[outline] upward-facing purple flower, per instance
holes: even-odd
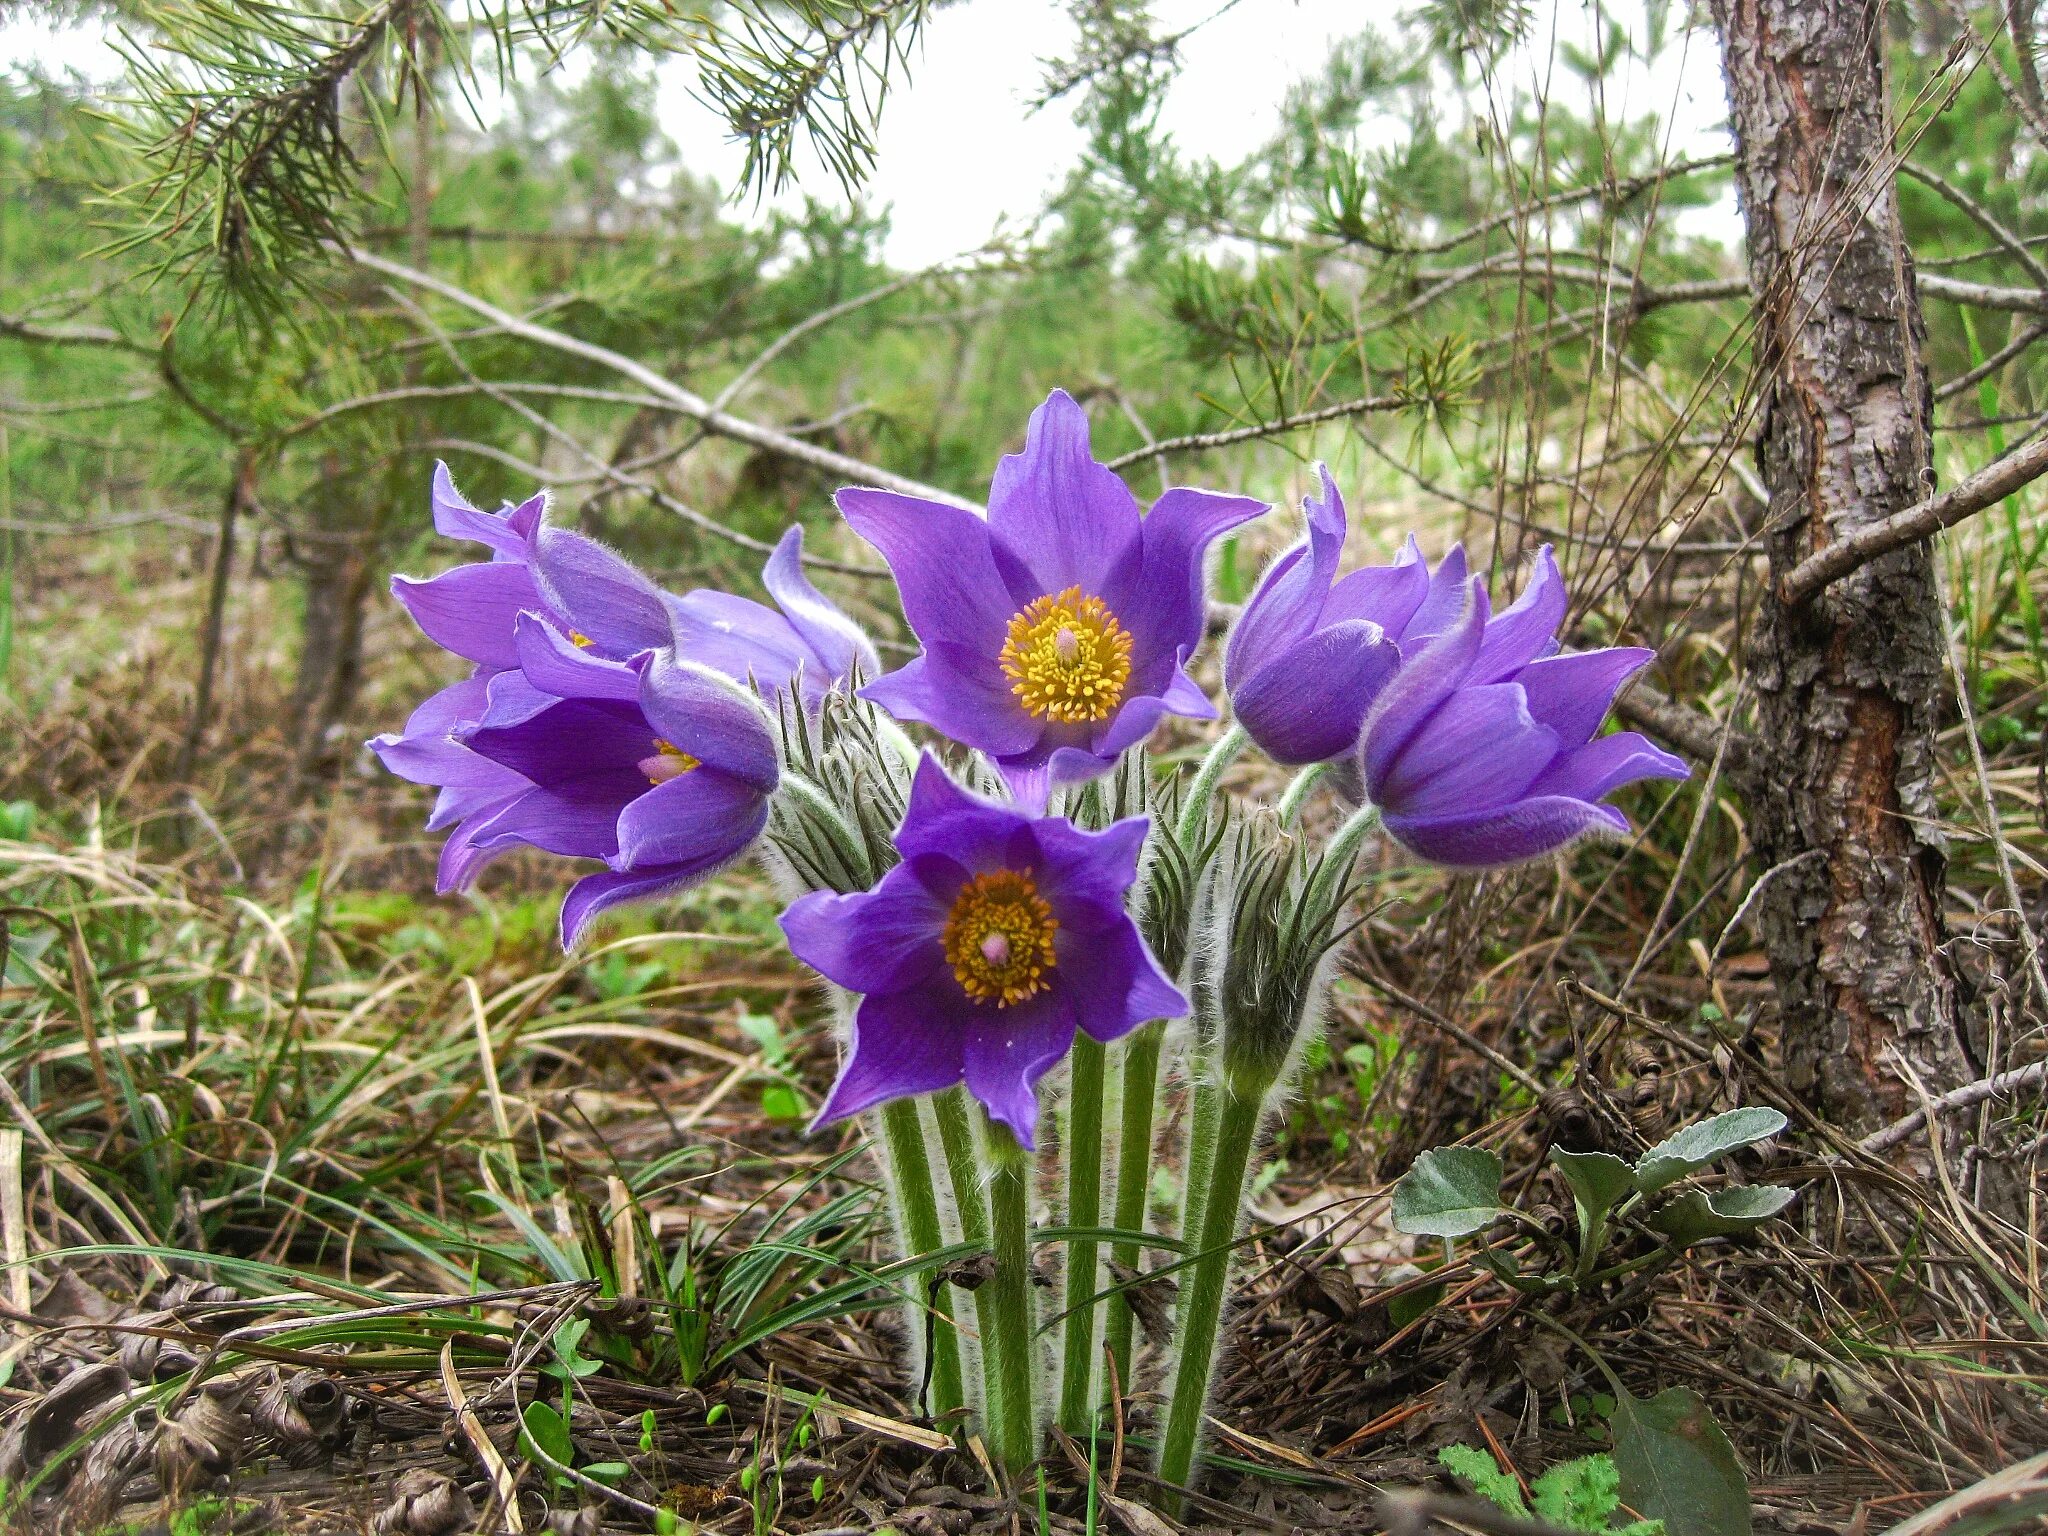
[[[1317,465],[1322,494],[1303,499],[1307,537],[1277,558],[1263,576],[1234,629],[1226,651],[1225,676],[1236,718],[1269,757],[1292,766],[1329,761],[1355,751],[1362,722],[1400,663],[1457,620],[1465,602],[1468,573],[1464,548],[1456,544],[1432,573],[1412,534],[1392,563],[1337,575],[1349,523],[1344,503],[1326,466]],[[1567,596],[1549,546],[1539,552],[1532,577],[1517,602],[1487,622],[1473,680],[1494,681],[1540,654],[1565,616]]]
[[[1091,457],[1087,416],[1067,394],[1056,390],[1032,417],[1023,453],[1003,459],[992,482],[987,519],[955,507],[876,489],[842,489],[836,500],[851,526],[882,553],[897,580],[906,617],[922,646],[922,655],[861,691],[898,718],[923,722],[994,759],[1015,785],[1030,776],[1067,780],[1091,777],[1148,736],[1165,713],[1211,719],[1215,709],[1183,669],[1204,633],[1203,557],[1213,539],[1266,510],[1257,500],[1184,489],[1169,490],[1143,516],[1123,480]]]
[[[1534,858],[1594,831],[1626,832],[1629,823],[1601,798],[1624,784],[1647,778],[1685,779],[1687,764],[1630,731],[1595,737],[1620,685],[1655,656],[1649,649],[1620,648],[1559,655],[1526,624],[1500,628],[1508,612],[1490,624],[1485,587],[1475,579],[1461,616],[1443,633],[1420,645],[1382,692],[1364,726],[1359,758],[1365,790],[1393,837],[1421,858],[1450,867],[1489,867]]]
[[[480,723],[457,735],[470,751],[520,775],[529,785],[472,834],[481,851],[521,844],[564,856],[603,859],[611,868],[578,881],[567,894],[561,916],[562,944],[572,948],[596,914],[620,903],[663,895],[700,882],[742,855],[762,832],[779,773],[773,731],[759,702],[738,683],[661,650],[620,663],[591,655],[532,614],[517,624],[522,669],[493,680],[489,707]]]
[[[871,641],[855,622],[814,588],[801,568],[803,528],[794,525],[786,531],[763,569],[763,582],[776,604],[775,608],[719,591],[699,588],[669,603],[678,650],[687,658],[742,680],[750,679],[766,693],[778,692],[800,676],[804,702],[814,708],[829,690],[857,673],[871,679],[880,673],[880,661]]]
[[[1099,833],[1083,832],[1062,818],[1034,817],[969,795],[927,755],[920,764],[896,844],[903,858],[869,893],[805,895],[781,919],[793,953],[829,980],[864,996],[854,1017],[852,1046],[818,1122],[835,1122],[886,1100],[939,1091],[960,1082],[1027,1147],[1034,1143],[1037,1081],[1072,1047],[1077,1028],[1106,1043],[1151,1019],[1180,1017],[1188,1005],[1151,956],[1123,904],[1148,826],[1143,818],[1124,820]]]

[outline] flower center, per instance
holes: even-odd
[[[1036,599],[1011,619],[999,663],[1021,705],[1036,717],[1068,723],[1085,723],[1108,719],[1122,703],[1130,673],[1131,637],[1099,597],[1083,596],[1077,586]]]
[[[943,930],[943,950],[957,980],[971,999],[1001,1008],[1025,1001],[1048,987],[1054,960],[1054,936],[1059,924],[1029,875],[1017,870],[999,869],[973,877],[959,893]]]
[[[700,760],[665,740],[657,739],[654,743],[656,750],[654,754],[638,761],[636,765],[652,784],[659,785],[688,773],[701,766]]]

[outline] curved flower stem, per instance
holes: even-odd
[[[1192,845],[1200,834],[1210,805],[1223,775],[1250,743],[1250,736],[1241,725],[1234,724],[1213,744],[1189,782],[1177,829],[1179,840],[1184,847]]]
[[[1106,1053],[1104,1046],[1083,1031],[1077,1034],[1071,1056],[1069,1106],[1064,1151],[1067,1181],[1066,1225],[1074,1229],[1100,1226],[1102,1169],[1104,1164],[1102,1131]],[[1061,1427],[1079,1438],[1090,1433],[1096,1404],[1092,1390],[1097,1322],[1101,1308],[1094,1299],[1098,1286],[1098,1242],[1092,1238],[1069,1237],[1067,1244],[1063,1368],[1058,1416]]]
[[[976,1295],[988,1298],[982,1316],[985,1355],[998,1363],[991,1373],[990,1429],[996,1459],[1014,1478],[1030,1465],[1037,1455],[1036,1384],[1039,1377],[1034,1309],[1029,1207],[1032,1160],[1007,1128],[985,1121],[984,1130],[993,1169],[988,1189],[995,1270]]]
[[[1188,1235],[1193,1264],[1184,1282],[1178,1357],[1173,1371],[1158,1470],[1165,1483],[1183,1488],[1189,1484],[1218,1348],[1222,1310],[1227,1299],[1245,1182],[1263,1108],[1263,1091],[1240,1092],[1238,1085],[1217,1084],[1217,1137],[1202,1207],[1201,1231]],[[1167,1494],[1167,1513],[1178,1515],[1179,1496]]]
[[[1276,807],[1276,814],[1282,828],[1290,828],[1296,823],[1309,796],[1329,773],[1334,765],[1328,762],[1310,764],[1301,770],[1288,785]]]
[[[915,1099],[902,1099],[885,1104],[880,1112],[886,1151],[886,1168],[906,1247],[912,1256],[935,1253],[944,1246],[928,1144]],[[931,1364],[929,1411],[935,1420],[944,1421],[965,1406],[959,1337],[955,1326],[945,1317],[934,1317],[928,1307],[913,1308],[914,1337],[922,1337],[929,1325]]]
[[[1114,1226],[1133,1235],[1144,1230],[1152,1172],[1153,1135],[1158,1076],[1166,1025],[1157,1021],[1145,1025],[1129,1037],[1122,1059],[1121,1112]],[[1106,1337],[1118,1380],[1126,1391],[1131,1391],[1135,1312],[1121,1293],[1112,1299]],[[1112,1258],[1126,1270],[1136,1270],[1141,1258],[1141,1244],[1134,1236],[1114,1244]]]

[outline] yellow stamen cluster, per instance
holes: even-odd
[[[1021,705],[1034,716],[1064,723],[1088,723],[1110,718],[1123,700],[1131,669],[1131,637],[1101,600],[1074,587],[1035,600],[1011,619],[999,663]]]
[[[1032,998],[1050,984],[1057,921],[1028,873],[1000,868],[974,877],[958,894],[943,931],[943,950],[957,980],[971,999],[1006,1007]]]
[[[665,740],[657,739],[654,743],[655,753],[652,757],[642,760],[639,765],[651,783],[660,784],[688,773],[701,766],[701,760]]]
[[[568,632],[568,637],[573,645],[578,648],[588,648],[594,643],[590,637],[572,628]]]

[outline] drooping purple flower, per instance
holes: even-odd
[[[1212,540],[1267,509],[1255,500],[1186,489],[1168,490],[1144,516],[1123,480],[1091,457],[1086,414],[1068,394],[1056,390],[1032,416],[1023,453],[1002,459],[993,479],[986,520],[963,509],[877,489],[840,490],[836,502],[852,527],[880,551],[896,577],[906,618],[923,646],[920,656],[861,691],[899,719],[919,721],[992,757],[1024,798],[1035,798],[1045,781],[1089,778],[1148,736],[1165,713],[1213,719],[1214,706],[1184,671],[1204,632],[1203,559]]]
[[[1225,678],[1237,720],[1271,758],[1294,766],[1343,758],[1355,749],[1364,719],[1402,660],[1457,620],[1465,601],[1469,570],[1463,545],[1455,545],[1432,573],[1412,534],[1392,563],[1337,575],[1348,524],[1345,505],[1326,466],[1317,465],[1322,494],[1303,499],[1307,537],[1273,561],[1244,609],[1226,649]],[[1496,681],[1554,645],[1553,635],[1566,613],[1566,594],[1552,551],[1545,545],[1521,597],[1487,622],[1473,681]]]
[[[920,762],[896,845],[903,858],[871,891],[850,895],[816,892],[798,899],[781,918],[792,952],[826,978],[863,996],[854,1019],[852,1045],[817,1123],[831,1123],[890,1099],[936,1092],[960,1082],[1027,1147],[1034,1143],[1037,1081],[1071,1049],[1077,1028],[1106,1043],[1150,1019],[1180,1017],[1188,1004],[1148,951],[1124,905],[1148,825],[1143,818],[1121,821],[1101,832],[1084,832],[1062,818],[1029,816],[964,792],[928,755]]]
[[[470,834],[483,854],[519,844],[570,857],[603,859],[609,870],[579,879],[566,896],[561,915],[562,943],[573,948],[595,915],[619,903],[665,895],[700,882],[743,855],[763,830],[779,773],[773,732],[759,700],[719,672],[680,660],[666,648],[618,662],[591,654],[535,614],[524,614],[515,625],[521,668],[490,680],[488,706],[480,721],[455,735],[461,747],[518,775],[527,785]]]
[[[1449,867],[1480,868],[1530,860],[1594,831],[1627,832],[1627,818],[1601,799],[1619,786],[1646,778],[1684,779],[1689,767],[1633,731],[1596,736],[1616,691],[1656,653],[1635,647],[1549,655],[1548,635],[1522,619],[1503,628],[1513,609],[1491,622],[1484,584],[1474,579],[1462,614],[1442,633],[1418,646],[1383,690],[1364,724],[1359,756],[1364,789],[1393,837],[1420,858]]]
[[[799,675],[805,705],[815,708],[827,692],[856,673],[870,679],[880,674],[880,661],[871,641],[855,622],[814,587],[801,568],[803,528],[794,525],[786,531],[763,569],[763,582],[777,606],[773,607],[715,590],[697,589],[669,603],[676,644],[684,657],[755,685],[769,695],[789,686]]]

